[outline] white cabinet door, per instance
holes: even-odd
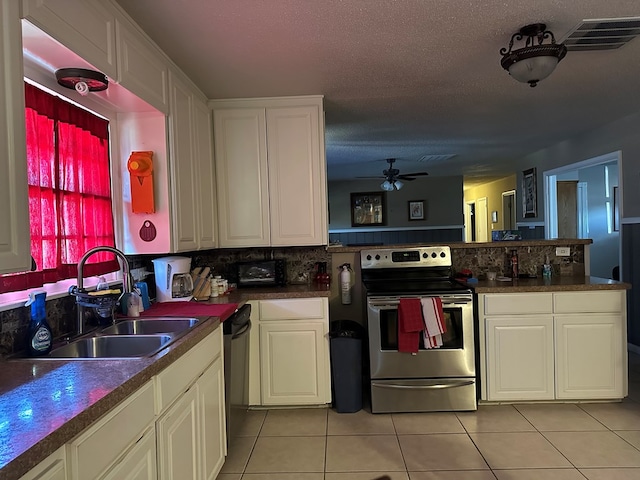
[[[24,97],[21,28],[19,13],[20,3],[10,0],[3,0],[0,4],[0,26],[2,30],[0,37],[0,83],[3,87],[0,92],[0,174],[0,256],[0,273],[9,273],[30,270],[31,265],[26,152],[24,110]]]
[[[112,79],[117,79],[115,27],[115,16],[101,0],[87,0],[71,2],[67,0],[23,0],[23,15],[32,23],[67,47],[103,73]]]
[[[505,400],[545,400],[554,398],[554,362],[553,339],[553,316],[528,316],[506,318],[492,317],[485,319],[486,337],[488,400],[492,401]]]
[[[226,451],[225,405],[224,392],[223,365],[222,356],[219,356],[197,381],[198,388],[200,415],[202,466],[202,478],[206,480],[212,480],[216,478],[224,463]]]
[[[261,379],[262,405],[287,405],[322,404],[330,401],[330,386],[328,381],[327,360],[328,343],[326,322],[318,321],[293,321],[264,322],[260,324]]]
[[[20,478],[20,480],[67,480],[66,469],[65,447],[62,446],[52,454]]]
[[[197,214],[197,201],[195,183],[195,172],[193,166],[193,99],[190,89],[177,76],[170,72],[170,113],[169,117],[170,131],[170,158],[172,190],[172,200],[173,248],[175,252],[186,251],[193,251],[198,249]]]
[[[276,246],[305,245],[318,245],[327,243],[328,227],[326,220],[327,207],[325,181],[325,162],[321,155],[321,141],[319,124],[321,116],[319,105],[279,108],[270,108],[266,110],[270,209],[271,219],[271,245]]]
[[[214,110],[214,121],[215,155],[218,199],[219,241],[221,247],[270,246],[269,192],[268,185],[265,108],[247,108],[245,109],[226,109]]]
[[[622,327],[623,317],[619,314],[583,314],[579,315],[559,315],[555,316],[556,340],[556,367],[557,399],[571,399],[622,398],[624,394],[623,374],[625,370],[621,360],[623,356]]]
[[[212,113],[205,102],[194,98],[194,109],[195,137],[194,168],[196,172],[196,178],[198,217],[199,226],[198,233],[198,243],[199,249],[210,249],[216,247],[216,223],[217,215],[215,173],[213,153],[213,140]]]
[[[130,27],[116,20],[117,50],[118,69],[121,85],[135,94],[163,113],[168,113],[169,109],[168,93],[168,67],[159,51],[151,44],[145,40],[142,36],[131,31]]]
[[[158,458],[158,479],[182,480],[195,479],[200,477],[198,448],[199,444],[198,405],[198,386],[194,384],[156,423]]]
[[[116,464],[104,477],[101,477],[102,480],[153,480],[157,479],[156,458],[156,434],[155,427],[152,426],[138,441]]]

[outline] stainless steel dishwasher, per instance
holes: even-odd
[[[251,327],[250,317],[251,309],[251,304],[245,304],[234,312],[228,319],[223,322],[224,350],[224,369],[226,416],[227,442],[236,435],[243,423],[248,409],[248,403],[249,334]]]

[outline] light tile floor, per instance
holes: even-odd
[[[629,397],[620,403],[564,404],[537,404],[480,406],[477,412],[406,414],[371,414],[365,410],[352,414],[338,414],[334,410],[318,409],[251,411],[241,435],[232,439],[228,457],[218,480],[372,480],[385,474],[394,480],[640,480],[640,356],[629,353]]]

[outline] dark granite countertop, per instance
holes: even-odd
[[[109,360],[69,360],[19,359],[2,361],[0,368],[0,478],[19,478],[64,444],[68,442],[121,402],[216,329],[221,325],[218,317],[202,318],[199,325],[164,350],[149,358]]]
[[[386,248],[406,248],[428,246],[448,245],[453,249],[495,248],[510,248],[536,246],[559,246],[588,245],[593,243],[592,239],[540,239],[536,240],[503,241],[499,242],[435,242],[412,244],[384,245],[375,246],[365,245],[351,245],[347,246],[337,245],[331,245],[327,247],[327,253],[355,253],[365,249]]]
[[[258,288],[260,287],[236,289],[229,294],[210,298],[206,303],[236,303],[242,305],[248,301],[255,300],[283,299],[294,298],[330,297],[330,285],[311,284],[295,285],[289,285],[282,287]]]
[[[473,283],[465,283],[477,293],[481,294],[488,293],[542,292],[565,291],[584,291],[607,290],[624,290],[632,288],[630,284],[609,279],[590,276],[554,276],[550,278],[539,277],[535,278],[521,278],[515,281],[483,280]]]

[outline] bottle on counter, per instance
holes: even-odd
[[[28,351],[31,356],[39,356],[48,354],[51,350],[52,346],[52,334],[51,329],[46,320],[46,309],[45,305],[46,297],[46,292],[37,293],[33,292],[29,294],[29,299],[25,305],[31,307],[31,317],[28,335]]]
[[[518,257],[517,250],[513,249],[511,252],[510,264],[511,270],[511,275],[512,279],[518,279],[519,273],[518,261]]]
[[[548,253],[545,257],[545,262],[542,269],[542,273],[544,278],[550,278],[552,275],[552,269],[549,258],[549,257]]]

